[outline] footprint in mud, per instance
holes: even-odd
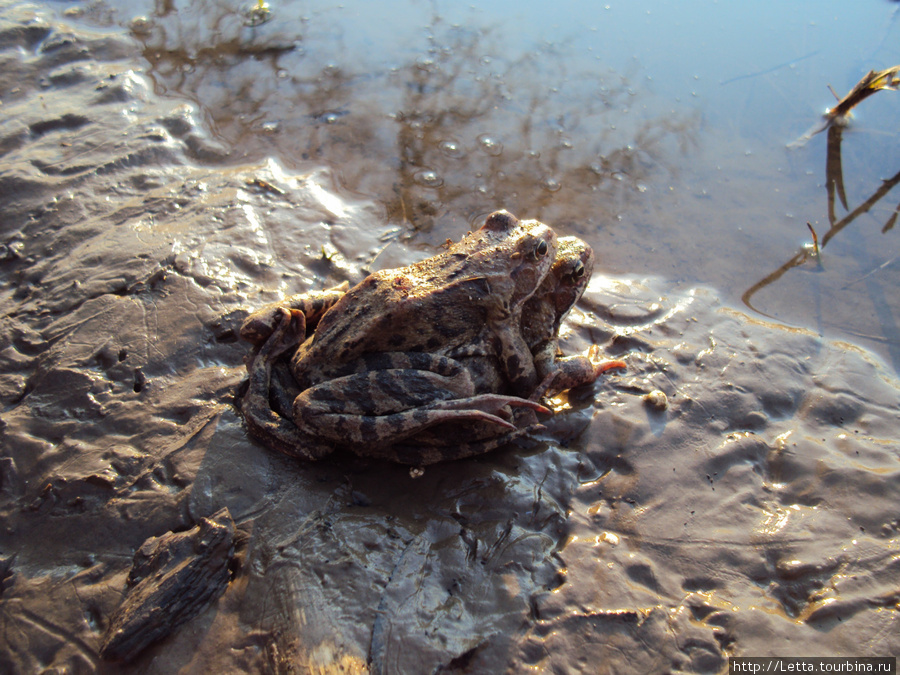
[[[106,377],[119,391],[130,389],[135,393],[140,393],[143,389],[147,382],[141,366],[132,366],[126,363],[129,356],[128,350],[124,347],[117,349],[107,344],[97,351],[93,358]]]

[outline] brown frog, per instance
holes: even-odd
[[[521,221],[503,211],[491,214],[482,227],[438,255],[405,268],[376,272],[335,301],[329,300],[314,332],[308,338],[304,308],[280,307],[273,313],[281,317],[271,334],[273,310],[265,308],[245,321],[241,334],[252,342],[262,342],[248,365],[250,385],[240,404],[251,432],[288,454],[316,460],[340,444],[360,453],[417,465],[480,452],[521,431],[511,420],[517,407],[547,413],[542,405],[519,396],[478,391],[466,366],[450,356],[478,342],[483,355],[497,359],[499,371],[514,393],[531,391],[538,378],[533,358],[520,328],[522,307],[546,277],[556,253],[556,236],[550,228],[536,221]],[[400,455],[391,448],[431,426],[447,422],[483,422],[494,427],[493,437],[477,447],[448,448],[421,456]],[[272,373],[281,356],[298,345],[289,362],[296,385],[289,416],[284,401],[272,402]]]
[[[593,265],[593,252],[585,242],[573,237],[558,239],[557,253],[549,272],[541,284],[523,306],[519,326],[535,367],[534,375],[520,394],[532,399],[538,387],[555,368],[557,352],[557,338],[560,325],[564,317],[581,296],[589,280]],[[484,334],[470,344],[450,353],[452,357],[463,362],[473,375],[478,391],[509,392],[510,386],[489,346],[490,335]]]

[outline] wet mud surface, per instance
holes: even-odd
[[[247,350],[235,334],[247,311],[289,293],[357,280],[372,266],[403,264],[429,253],[401,245],[379,205],[345,193],[326,169],[287,170],[274,160],[214,165],[229,153],[204,130],[193,107],[156,96],[134,60],[134,42],[118,34],[75,29],[33,8],[0,4],[0,229],[0,401],[0,670],[11,672],[445,672],[723,672],[731,655],[887,655],[899,653],[900,469],[897,434],[900,382],[877,358],[851,345],[754,318],[723,305],[711,288],[677,286],[663,279],[597,276],[567,323],[563,349],[570,354],[600,343],[608,356],[626,360],[628,371],[555,401],[557,413],[530,447],[510,447],[470,460],[432,466],[416,479],[403,467],[340,455],[312,465],[281,457],[250,440],[232,404]],[[99,657],[107,630],[127,595],[135,553],[149,538],[190,531],[225,507],[235,522],[226,588],[195,615],[126,662]],[[664,410],[648,405],[644,396],[655,389],[667,394]]]

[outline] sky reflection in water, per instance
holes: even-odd
[[[810,128],[833,100],[828,84],[843,96],[866,71],[900,64],[898,6],[882,0],[854,3],[624,3],[487,3],[475,6],[436,2],[270,3],[271,21],[248,27],[246,2],[93,2],[77,10],[85,21],[125,26],[141,44],[157,91],[191,100],[236,163],[274,155],[290,167],[322,162],[336,168],[345,187],[381,202],[387,220],[403,226],[406,240],[427,251],[497,207],[549,222],[561,232],[583,235],[597,250],[602,269],[611,273],[655,274],[681,284],[709,284],[735,305],[751,296],[750,307],[761,314],[865,345],[900,369],[900,268],[894,223],[900,192],[883,184],[900,170],[896,119],[900,102],[892,91],[865,100],[840,142],[846,205],[828,198],[826,133],[793,150],[786,146]],[[794,265],[810,242],[809,221],[825,243],[820,260]],[[845,217],[880,191],[884,193],[848,223]],[[826,234],[840,220],[846,226]]]

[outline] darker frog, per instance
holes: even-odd
[[[477,391],[468,369],[449,354],[465,352],[473,344],[498,363],[499,372],[513,391],[530,392],[538,378],[533,358],[521,330],[521,309],[546,276],[556,256],[556,236],[550,228],[536,221],[520,221],[506,212],[491,213],[483,226],[436,256],[407,267],[374,273],[334,302],[321,317],[314,332],[307,338],[306,317],[301,308],[281,307],[274,313],[281,316],[269,337],[255,314],[246,321],[248,340],[263,342],[249,364],[249,388],[240,405],[251,432],[286,453],[310,459],[321,457],[339,444],[362,454],[420,465],[482,451],[521,431],[512,420],[518,407],[544,413],[543,406],[520,396]],[[479,439],[478,447],[447,448],[427,456],[399,456],[392,448],[430,427],[448,422],[493,424],[491,439]],[[272,372],[282,355],[293,351],[289,366],[297,387],[287,395],[293,398],[290,415],[277,414],[286,404],[272,404]]]

